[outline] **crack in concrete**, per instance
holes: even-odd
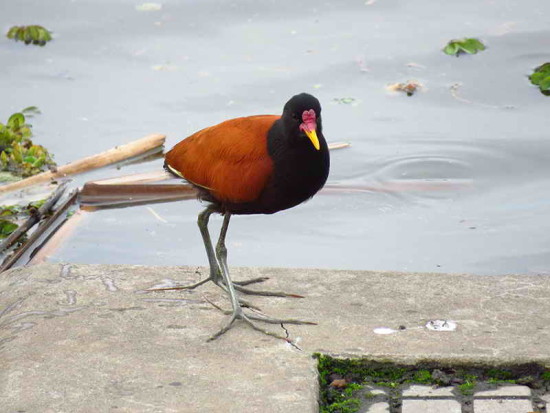
[[[290,339],[290,335],[288,330],[284,325],[284,323],[280,323],[281,328],[284,330],[286,336],[285,337],[285,341],[293,347],[300,351],[302,351],[302,349],[294,342]]]

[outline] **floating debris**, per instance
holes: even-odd
[[[430,320],[425,326],[428,330],[435,331],[455,331],[457,327],[457,323],[451,320]]]
[[[465,38],[461,39],[457,39],[449,41],[447,45],[444,47],[443,52],[449,55],[453,55],[458,57],[461,54],[467,53],[468,54],[475,54],[486,49],[486,46],[482,42],[477,39],[473,38]]]
[[[426,69],[426,66],[424,65],[413,62],[409,62],[411,63],[407,63],[406,66],[410,68],[421,69]]]
[[[150,207],[146,207],[146,208],[155,218],[161,222],[166,223],[168,223],[168,221],[162,217],[154,210]]]
[[[423,86],[418,82],[414,80],[410,80],[405,83],[395,83],[387,86],[386,89],[393,92],[399,91],[407,94],[407,96],[412,96],[416,91],[420,90]]]
[[[31,44],[35,45],[44,46],[47,42],[52,40],[51,34],[48,30],[41,26],[37,25],[31,25],[27,26],[15,26],[11,27],[6,35],[10,39],[17,41],[23,41],[27,45]]]
[[[535,69],[533,73],[529,77],[532,84],[538,86],[542,94],[547,95],[545,96],[550,96],[550,61],[540,66]]]
[[[150,3],[144,3],[140,5],[137,5],[136,8],[137,11],[158,11],[162,10],[162,4],[149,2]]]
[[[172,72],[177,70],[179,68],[175,65],[171,64],[160,64],[156,65],[153,65],[151,68],[156,71],[165,71]]]
[[[356,99],[351,97],[346,97],[342,98],[334,98],[333,101],[339,104],[354,104],[356,101]]]

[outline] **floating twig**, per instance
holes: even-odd
[[[165,140],[165,135],[156,134],[152,134],[140,139],[108,150],[99,154],[84,158],[59,167],[52,171],[44,172],[11,184],[5,185],[0,187],[0,194],[24,188],[33,185],[49,181],[58,178],[81,173],[125,160],[129,158],[137,156],[144,153],[148,153],[155,148],[161,149]]]
[[[80,194],[80,202],[82,206],[108,207],[158,202],[164,202],[196,198],[197,191],[192,185],[188,184],[127,184],[105,185],[86,183]]]

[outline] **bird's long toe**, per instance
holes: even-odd
[[[246,316],[252,320],[260,321],[271,324],[284,324],[307,325],[318,325],[314,322],[295,319],[285,319],[273,318],[268,316],[262,315],[255,315],[251,314]]]
[[[244,286],[253,284],[258,283],[264,282],[270,279],[268,278],[270,277],[257,277],[259,278],[248,279],[250,280],[237,281],[233,281],[233,284],[239,286]]]
[[[234,282],[234,288],[238,291],[245,294],[252,295],[265,296],[282,297],[301,298],[305,298],[304,296],[296,294],[279,291],[269,291],[255,290],[243,287],[243,286]]]
[[[202,280],[198,282],[192,284],[179,286],[170,287],[162,288],[155,288],[147,289],[146,291],[159,291],[180,290],[189,290],[194,289],[210,281],[214,281],[213,277],[209,277],[207,278]]]
[[[225,314],[230,315],[229,321],[216,333],[210,337],[207,341],[213,341],[229,331],[234,324],[236,320],[241,320],[257,331],[269,336],[287,341],[292,343],[289,338],[275,333],[259,326],[255,321],[270,324],[277,324],[283,326],[284,324],[305,325],[317,325],[317,323],[309,321],[294,319],[290,319],[274,318],[259,312],[257,308],[246,306],[242,304],[242,300],[239,299],[240,306],[232,311],[226,311],[217,305],[210,303]],[[255,311],[255,314],[246,314],[243,309],[247,307]]]

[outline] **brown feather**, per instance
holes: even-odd
[[[166,163],[172,169],[180,173],[186,180],[195,185],[207,189],[218,201],[236,203],[253,201],[258,198],[271,176],[273,168],[272,161],[267,152],[267,137],[269,129],[280,116],[274,115],[259,115],[229,120],[195,133],[182,141],[166,154]]]

